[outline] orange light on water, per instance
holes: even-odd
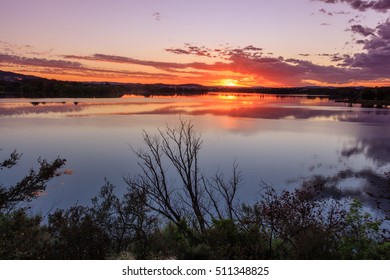
[[[219,94],[218,97],[218,99],[229,100],[236,100],[238,98],[237,95],[227,94]]]

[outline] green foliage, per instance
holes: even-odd
[[[58,210],[49,216],[48,230],[51,236],[51,241],[52,241],[50,258],[55,259],[104,259],[107,254],[110,241],[105,232],[101,230],[91,214],[88,208],[80,206],[76,206],[66,210]]]
[[[382,220],[373,219],[369,214],[363,212],[362,204],[354,199],[347,210],[338,201],[326,201],[321,198],[318,190],[299,189],[294,191],[278,193],[270,187],[267,188],[262,199],[254,205],[242,205],[239,219],[214,219],[212,225],[201,233],[185,220],[180,220],[180,225],[170,222],[157,227],[155,214],[146,207],[144,194],[129,189],[122,198],[118,198],[114,192],[114,186],[107,181],[98,196],[94,198],[92,207],[75,206],[65,210],[58,210],[49,216],[47,226],[43,225],[40,217],[30,216],[22,209],[8,213],[0,214],[0,257],[8,259],[98,259],[112,258],[181,259],[390,259],[390,250],[389,233],[381,228]]]
[[[150,255],[157,259],[167,259],[171,258],[180,259],[190,259],[193,258],[189,256],[188,252],[194,245],[193,240],[188,237],[188,235],[181,230],[181,226],[178,226],[172,222],[168,222],[163,228],[157,230],[151,235],[150,239],[150,243],[151,250]]]
[[[50,244],[50,236],[45,227],[41,226],[41,217],[37,216],[31,216],[22,209],[16,211],[11,213],[0,213],[0,259],[41,259],[46,257],[46,251]]]
[[[145,258],[148,251],[148,239],[150,234],[154,231],[157,224],[157,220],[154,215],[150,214],[150,210],[147,206],[146,201],[147,197],[145,192],[141,190],[128,187],[127,191],[122,198],[117,197],[114,191],[116,187],[107,181],[101,189],[99,195],[92,199],[93,205],[90,209],[91,214],[99,227],[110,239],[111,246],[110,250],[112,254],[118,254],[125,250],[131,250],[137,258]]]
[[[14,185],[10,186],[6,186],[0,185],[0,258],[9,259],[37,259],[46,257],[47,248],[49,247],[50,236],[45,227],[41,225],[42,219],[38,216],[32,216],[27,213],[26,209],[18,207],[20,203],[28,202],[37,197],[40,193],[46,189],[46,183],[54,177],[59,175],[58,171],[65,163],[64,159],[58,158],[52,162],[42,159],[38,160],[40,166],[37,170],[31,169],[27,175]],[[0,162],[0,171],[7,168],[15,167],[22,156],[14,150],[8,158]]]
[[[369,214],[362,211],[363,206],[361,202],[355,199],[351,203],[348,214],[346,215],[345,226],[341,235],[339,249],[340,257],[344,259],[388,259],[390,256],[390,251],[382,249],[389,247],[389,242],[383,242],[384,238],[384,234],[389,233],[381,229],[382,220],[371,218],[373,217]]]
[[[40,166],[37,170],[31,169],[28,174],[12,187],[0,186],[0,258],[9,259],[104,259],[108,258],[155,259],[369,259],[390,259],[389,231],[383,228],[383,221],[365,213],[361,202],[354,200],[347,204],[323,196],[324,184],[311,185],[306,184],[296,190],[279,192],[264,183],[262,196],[256,203],[237,205],[234,200],[240,178],[236,163],[233,167],[233,175],[231,181],[225,181],[221,172],[209,180],[199,173],[197,154],[202,140],[193,132],[191,123],[183,122],[180,130],[168,129],[167,133],[160,132],[160,140],[144,134],[150,153],[143,151],[137,153],[143,173],[135,179],[125,180],[127,188],[121,198],[117,195],[115,186],[106,180],[98,195],[92,199],[92,206],[75,206],[68,209],[59,209],[49,215],[47,224],[43,224],[41,217],[28,214],[25,208],[19,207],[19,203],[28,202],[44,190],[48,181],[59,174],[58,170],[65,164],[65,160],[59,158],[51,162],[39,159]],[[183,188],[178,192],[167,178],[162,155],[166,155],[182,178]],[[8,158],[0,162],[0,170],[14,167],[21,158],[15,150]]]

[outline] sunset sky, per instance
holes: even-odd
[[[206,85],[278,86],[337,85],[341,86],[360,85],[377,86],[390,85],[390,0],[367,1],[353,0],[196,0],[1,0],[0,19],[0,70],[9,71],[63,80],[156,83],[170,83],[174,84],[195,83]]]

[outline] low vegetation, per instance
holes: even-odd
[[[261,183],[262,196],[255,204],[238,203],[236,196],[241,183],[241,174],[235,162],[232,167],[231,178],[226,178],[220,171],[208,178],[199,169],[199,153],[203,141],[190,121],[181,121],[179,127],[160,130],[154,135],[143,132],[145,147],[140,150],[133,149],[139,160],[140,173],[124,179],[126,190],[122,196],[117,196],[116,187],[107,181],[89,206],[75,206],[68,209],[57,209],[44,223],[42,217],[31,215],[24,204],[45,190],[47,182],[53,177],[61,174],[60,169],[66,161],[58,158],[52,162],[39,159],[39,170],[31,170],[27,176],[13,186],[0,186],[0,259],[220,259],[390,259],[390,233],[383,225],[386,218],[381,219],[375,218],[364,212],[362,204],[357,200],[336,200],[322,195],[324,186],[320,184],[306,184],[297,190],[278,192],[267,184]],[[21,156],[16,151],[0,163],[0,170],[15,167]]]

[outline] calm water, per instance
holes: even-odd
[[[157,128],[177,125],[180,117],[192,120],[203,139],[201,154],[201,169],[205,174],[213,175],[217,169],[222,170],[227,176],[234,161],[238,162],[244,180],[240,192],[240,200],[249,202],[260,196],[259,183],[263,181],[279,189],[292,189],[314,176],[327,177],[330,193],[344,195],[356,195],[368,202],[372,196],[389,197],[389,185],[383,173],[390,171],[390,115],[387,109],[367,109],[334,102],[323,97],[309,98],[302,96],[279,97],[274,95],[210,94],[201,96],[181,97],[169,97],[157,96],[150,98],[130,95],[120,99],[0,99],[0,160],[4,158],[15,149],[24,154],[17,168],[0,172],[0,182],[6,186],[15,181],[30,168],[37,165],[36,161],[39,156],[52,160],[58,156],[67,159],[66,174],[51,181],[47,190],[33,205],[34,211],[45,214],[51,209],[88,204],[93,196],[97,194],[106,177],[117,186],[120,193],[125,188],[122,177],[138,173],[136,158],[130,149],[130,145],[137,149],[142,147],[141,135],[142,129],[153,134]],[[382,207],[389,201],[381,200]],[[371,203],[372,208],[376,209],[376,203]]]

